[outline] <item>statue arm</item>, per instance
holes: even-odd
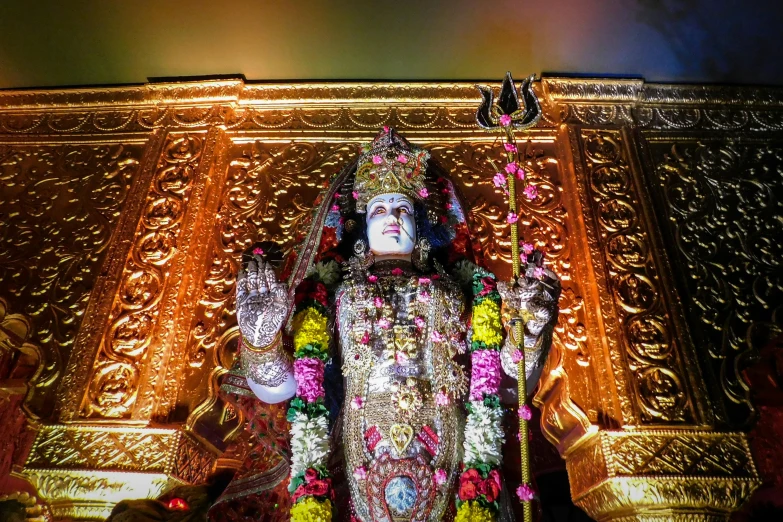
[[[505,373],[516,379],[517,373],[518,349],[524,349],[527,386],[527,394],[532,393],[536,386],[551,346],[553,333],[558,318],[558,301],[561,289],[560,281],[555,273],[548,269],[529,266],[526,274],[520,277],[516,284],[502,282],[497,285],[503,301],[503,320],[507,333],[501,353],[501,361]],[[521,321],[523,326],[522,331],[523,339],[516,340],[514,324],[517,321]]]
[[[292,397],[296,391],[296,387],[290,350],[286,350],[282,330],[291,305],[285,285],[279,282],[271,266],[258,256],[248,264],[247,270],[240,270],[237,280],[237,317],[242,339],[242,345],[240,349],[240,362],[250,388],[262,401],[271,404],[279,403]]]
[[[247,378],[248,386],[260,400],[271,405],[290,399],[296,392],[296,383],[294,377],[291,350],[291,338],[280,334],[269,346],[261,348],[250,346],[244,340],[240,352],[240,359],[242,367]]]

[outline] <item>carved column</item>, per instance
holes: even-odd
[[[595,285],[585,292],[585,306],[589,311],[586,326],[590,357],[581,367],[572,363],[576,356],[557,340],[535,402],[542,408],[543,431],[558,447],[567,464],[573,501],[598,521],[726,520],[750,495],[759,483],[745,433],[725,431],[716,421],[701,371],[701,366],[674,283],[671,268],[632,134],[617,127],[618,120],[603,121],[603,127],[563,125],[560,134],[562,153],[573,172],[565,189],[572,194],[569,211],[576,215],[577,236],[585,239],[577,267],[585,271],[581,277]],[[570,382],[595,378],[601,390],[601,399],[592,401],[569,392]],[[593,115],[580,106],[564,108],[586,121],[623,115],[622,108],[602,106]]]

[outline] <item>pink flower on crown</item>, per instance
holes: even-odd
[[[378,278],[377,276],[373,274],[368,276],[368,280],[370,283],[374,283],[377,282]]]
[[[364,400],[361,396],[357,396],[352,399],[351,404],[351,408],[354,410],[358,410],[363,408],[364,404]]]
[[[516,491],[517,495],[521,501],[526,502],[532,501],[535,497],[535,492],[529,484],[523,484],[518,487]]]
[[[367,476],[367,471],[365,467],[361,466],[354,469],[353,476],[356,480],[365,480]]]
[[[383,329],[387,329],[390,327],[390,323],[388,319],[384,318],[382,318],[378,320],[378,326]]]
[[[453,204],[451,203],[446,203],[445,207],[446,207],[447,210],[449,210],[453,208]]]
[[[541,267],[537,267],[534,269],[533,276],[536,278],[541,279],[543,278],[545,273],[543,268]]]
[[[493,184],[497,187],[502,187],[506,186],[507,181],[506,176],[505,176],[501,173],[497,172],[493,178]]]
[[[440,486],[444,484],[447,480],[447,473],[442,469],[437,469],[433,476],[433,477],[435,481],[436,485]]]
[[[521,263],[526,264],[527,262],[527,255],[524,253],[520,253],[520,259]]]
[[[403,275],[403,270],[400,268],[396,268],[392,270],[391,273],[394,276],[399,276]]]
[[[529,255],[530,254],[534,251],[534,245],[530,243],[524,242],[519,242],[521,243],[520,245],[523,249],[524,253]]]
[[[399,154],[396,159],[400,163],[406,164],[408,161],[408,157],[403,154]]]
[[[523,352],[519,349],[515,349],[512,353],[512,361],[516,364],[517,364],[522,361],[523,356]]]
[[[513,212],[509,212],[507,216],[507,221],[509,224],[513,224],[517,222],[519,218],[519,216]]]
[[[442,390],[437,393],[435,397],[435,401],[436,405],[441,406],[448,406],[450,403],[450,399],[449,395]]]
[[[331,211],[336,212],[340,210],[340,208],[338,204],[333,204],[331,207]]]
[[[515,152],[517,151],[517,147],[515,144],[511,143],[505,143],[504,145],[504,149],[508,152]]]
[[[431,340],[436,343],[442,342],[446,339],[445,338],[441,333],[435,330],[434,329],[431,335]]]
[[[360,341],[363,344],[368,344],[370,339],[369,334],[369,332],[365,331]]]
[[[403,352],[395,352],[395,361],[399,364],[404,364],[409,360],[409,356]]]
[[[531,420],[532,416],[532,411],[528,405],[522,405],[518,411],[518,417],[524,420],[527,421]]]
[[[526,196],[531,200],[536,199],[538,195],[538,191],[536,187],[533,185],[528,185],[523,191]]]
[[[499,120],[501,125],[505,127],[509,126],[511,124],[512,120],[511,116],[507,114],[505,114],[501,116]]]
[[[440,275],[438,274],[433,274],[431,277],[432,280],[436,280],[440,279]]]
[[[418,279],[418,283],[421,284],[429,284],[431,283],[431,279],[427,277],[419,277]]]
[[[417,295],[417,299],[418,301],[423,303],[427,303],[430,301],[430,297],[431,297],[429,293],[425,291],[423,291]]]
[[[390,127],[388,126],[383,126],[383,129],[384,133],[389,133],[390,131]]]
[[[257,246],[254,250],[253,248],[253,255],[262,255],[264,254],[264,250],[262,248],[258,247]]]
[[[377,296],[373,298],[373,305],[377,308],[382,308],[384,304],[383,300],[381,297]]]
[[[417,328],[423,328],[427,325],[426,324],[425,320],[421,317],[420,316],[416,316],[414,320],[414,324],[415,324]]]
[[[526,176],[526,172],[523,168],[519,167],[515,175],[518,180],[524,180]]]
[[[352,194],[353,199],[357,199],[357,201],[359,197],[359,193],[357,191],[353,191]]]
[[[508,174],[514,174],[518,171],[518,166],[515,162],[511,162],[506,165],[505,170]]]
[[[420,197],[425,198],[427,198],[429,195],[429,191],[426,189],[428,188],[421,188],[418,193]]]
[[[373,154],[372,159],[373,164],[378,165],[382,163],[383,161],[382,157],[379,155],[374,155]]]

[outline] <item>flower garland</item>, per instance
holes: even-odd
[[[324,283],[306,279],[298,288],[295,297],[295,314],[292,321],[294,352],[294,375],[297,386],[296,396],[292,400],[286,417],[291,424],[290,430],[292,454],[291,477],[289,488],[293,504],[290,512],[292,522],[331,522],[334,494],[327,466],[330,445],[328,431],[328,411],[324,403],[324,367],[329,358],[329,343],[330,339],[327,316],[328,292]]]
[[[498,394],[501,377],[500,351],[503,338],[500,311],[500,298],[494,276],[474,265],[466,263],[458,268],[462,273],[463,283],[470,282],[473,296],[470,348],[472,364],[469,401],[467,405],[468,414],[464,437],[464,470],[460,477],[456,521],[495,521],[499,510],[498,501],[501,489],[500,465],[503,436],[501,421],[503,415]]]

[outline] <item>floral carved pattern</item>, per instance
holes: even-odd
[[[560,300],[560,312],[551,350],[536,401],[542,409],[543,429],[550,441],[563,441],[568,433],[577,433],[590,423],[585,411],[595,410],[597,403],[596,391],[590,380],[568,380],[569,372],[591,371],[584,311],[582,294],[572,261],[572,244],[567,241],[571,224],[563,199],[563,179],[553,140],[520,141],[520,162],[530,183],[538,188],[538,197],[532,201],[521,195],[517,198],[521,227],[520,236],[546,254],[546,262],[561,278],[563,289]],[[449,172],[466,201],[471,236],[483,258],[483,262],[501,278],[509,278],[511,274],[511,244],[504,193],[491,182],[495,173],[505,165],[501,146],[497,144],[467,141],[456,144],[435,144],[428,147],[441,166]]]
[[[16,146],[0,145],[0,289],[0,293],[13,301],[16,308],[34,321],[34,341],[42,350],[41,372],[36,379],[36,390],[31,406],[40,416],[49,413],[52,402],[47,390],[53,390],[72,347],[93,286],[129,190],[136,177],[142,150],[141,144]]]
[[[228,178],[223,190],[217,221],[207,255],[208,264],[188,343],[188,367],[184,373],[185,384],[180,388],[183,392],[178,400],[190,403],[193,409],[201,404],[196,416],[223,418],[223,404],[217,404],[217,395],[195,395],[192,390],[197,387],[205,391],[217,388],[198,386],[208,379],[211,383],[232,364],[238,334],[234,302],[236,277],[242,252],[256,242],[275,241],[286,253],[300,241],[307,228],[302,224],[308,219],[317,197],[333,176],[357,154],[358,146],[348,143],[337,144],[320,142],[264,143],[258,142],[235,144],[229,152]]]
[[[186,135],[181,137],[171,137],[164,148],[149,190],[130,254],[123,270],[123,276],[114,302],[107,332],[103,337],[83,407],[83,415],[119,418],[127,416],[136,398],[139,381],[139,362],[144,356],[152,339],[152,330],[159,312],[159,302],[166,280],[166,267],[176,252],[183,218],[196,168],[202,151],[203,137]]]
[[[673,239],[673,250],[690,277],[685,278],[692,329],[701,338],[699,343],[709,361],[712,375],[722,393],[717,402],[726,408],[718,412],[724,422],[739,426],[748,423],[756,414],[750,399],[750,389],[740,374],[764,346],[783,333],[783,244],[783,213],[780,195],[783,188],[783,148],[777,145],[742,146],[729,142],[655,144],[653,151],[658,188],[665,204],[664,209]]]
[[[608,280],[616,312],[624,330],[623,341],[627,363],[633,377],[632,382],[639,412],[644,422],[687,422],[693,420],[687,393],[678,340],[674,337],[658,282],[658,273],[649,248],[650,241],[644,217],[641,212],[640,196],[633,180],[621,137],[618,132],[584,131],[581,136],[587,170],[588,191],[593,202],[593,211],[598,227]]]

